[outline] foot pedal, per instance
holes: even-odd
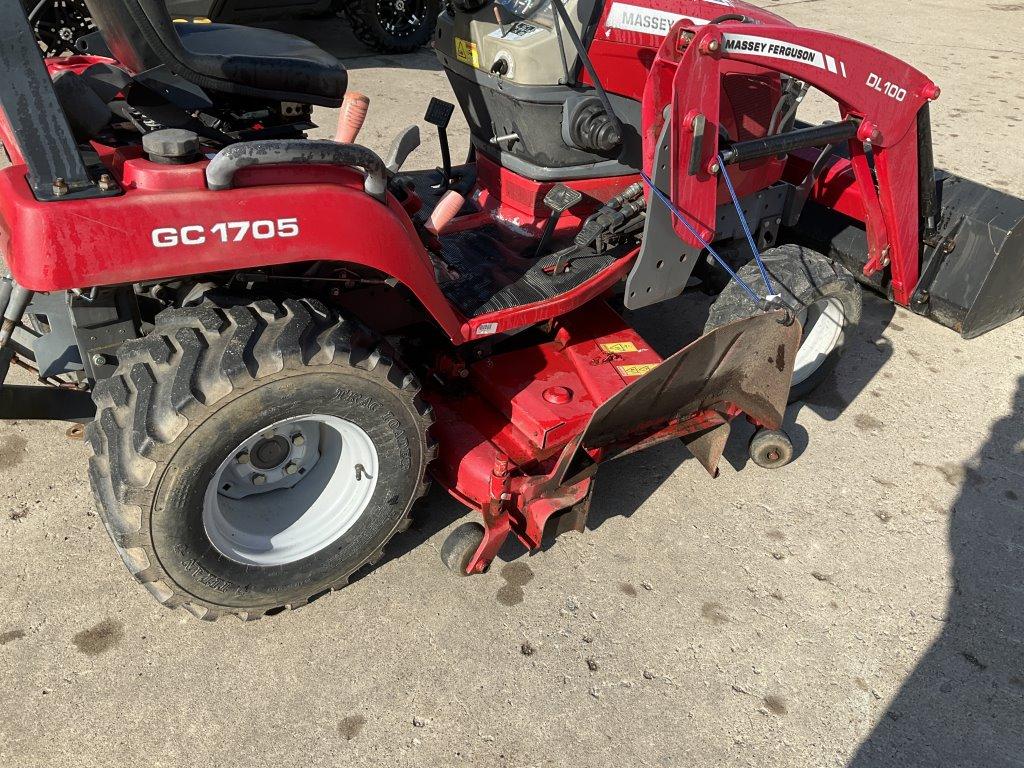
[[[442,158],[442,168],[438,169],[441,176],[441,182],[437,188],[445,191],[450,185],[452,177],[452,162],[447,130],[455,109],[455,105],[434,97],[429,103],[424,119],[428,123],[437,127]]]
[[[558,222],[562,214],[582,201],[582,193],[559,182],[548,192],[543,201],[552,213],[547,221],[540,240],[535,251],[535,257],[542,256],[554,234]]]

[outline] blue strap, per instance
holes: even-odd
[[[780,298],[774,288],[746,219],[742,207],[730,178],[723,156],[719,154],[718,163],[724,180],[757,265],[768,291],[767,301]]]
[[[758,307],[764,308],[765,303],[756,293],[730,266],[698,232],[687,220],[664,193],[657,187],[646,173],[641,170],[640,174],[643,180],[655,195],[684,226],[730,276],[749,296]]]

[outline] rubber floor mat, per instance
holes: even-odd
[[[518,256],[515,248],[505,243],[497,226],[490,226],[441,237],[442,257],[454,274],[452,279],[442,284],[443,293],[469,318],[547,300],[567,292],[597,275],[624,254],[625,250],[615,250],[599,255],[573,247],[535,260]],[[558,275],[547,273],[564,253],[571,259],[570,269]]]

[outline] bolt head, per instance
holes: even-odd
[[[253,485],[257,486],[261,486],[266,484],[267,480],[266,476],[262,474],[254,474],[251,479]]]
[[[716,162],[710,165],[708,169],[709,173],[713,175],[717,175],[720,170],[720,165]]]
[[[298,464],[293,462],[288,464],[285,468],[285,475],[293,476],[298,473],[299,468]]]
[[[720,46],[719,42],[716,40],[711,40],[708,45],[708,49],[713,52],[718,51]]]
[[[301,447],[306,443],[304,435],[302,433],[298,433],[292,436],[292,444],[297,447]]]
[[[244,465],[250,463],[250,454],[247,452],[241,452],[236,458],[237,463]]]
[[[107,358],[102,354],[96,354],[92,356],[92,362],[94,366],[103,366],[107,364]]]

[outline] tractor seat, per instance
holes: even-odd
[[[175,28],[183,46],[203,68],[204,74],[242,86],[283,94],[297,94],[303,97],[289,100],[305,103],[313,96],[324,106],[339,106],[347,88],[347,71],[335,57],[305,39],[276,31],[225,24],[203,23],[176,23]]]
[[[279,32],[234,25],[205,23],[173,23],[163,0],[86,0],[86,4],[107,47],[120,64],[136,75],[161,70],[169,71],[207,91],[265,100],[286,101],[332,107],[341,105],[347,86],[347,72],[341,62],[312,43],[298,37]]]

